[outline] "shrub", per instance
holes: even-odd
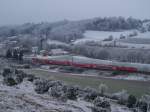
[[[113,36],[111,34],[109,37],[103,40],[104,41],[112,41],[113,40]]]
[[[21,83],[26,76],[26,74],[22,71],[16,70],[18,69],[13,70],[10,68],[6,68],[3,70],[3,74],[2,74],[4,78],[4,83],[9,86],[11,86]]]
[[[147,112],[148,104],[147,103],[143,101],[139,101],[137,104],[138,109],[142,112]]]
[[[15,80],[17,83],[18,84],[22,82],[23,80],[27,75],[27,74],[20,70],[15,69],[12,75],[12,76]]]
[[[77,91],[78,89],[77,88],[72,86],[68,86],[66,93],[67,98],[71,100],[76,100],[77,98],[78,92]]]
[[[33,75],[32,74],[28,74],[27,76],[27,80],[31,82],[35,81],[33,80],[37,78]]]
[[[127,106],[129,108],[133,108],[135,105],[137,100],[135,96],[131,95],[128,97]]]
[[[23,68],[28,69],[30,69],[30,65],[29,64],[25,64],[24,66],[23,64]]]
[[[8,86],[13,86],[17,84],[15,80],[11,77],[5,77],[4,80],[4,84],[6,84]]]
[[[9,75],[11,72],[12,74],[12,72],[11,68],[4,68],[3,71],[2,75],[4,76],[2,77],[5,77]]]
[[[18,84],[22,82],[24,78],[25,77],[21,74],[16,74],[16,76],[14,78],[17,83]]]
[[[146,28],[143,27],[139,29],[140,33],[145,33],[146,32]]]
[[[122,90],[121,92],[116,93],[111,96],[116,99],[117,99],[119,104],[125,105],[127,103],[128,97],[129,96],[126,90]]]
[[[107,101],[107,100],[103,98],[103,99],[99,97],[98,97],[94,100],[93,104],[94,102],[94,107],[92,109],[93,112],[111,112],[111,107],[109,101]]]
[[[143,112],[148,112],[150,109],[150,95],[143,95],[139,101],[138,100],[137,107]]]
[[[48,82],[49,87],[58,86],[62,86],[64,84],[60,81],[54,81],[52,80]]]
[[[9,48],[6,52],[6,58],[12,58],[12,53],[10,49]]]
[[[125,37],[122,33],[120,36],[120,39],[125,39],[126,37],[126,35]]]
[[[123,75],[126,74],[124,75],[128,74],[128,72],[122,71],[113,71],[111,75],[114,76],[119,75]]]
[[[100,94],[103,96],[106,92],[107,92],[108,88],[105,84],[100,84],[99,87]]]
[[[52,97],[56,97],[57,98],[61,97],[63,93],[62,88],[62,86],[52,86],[54,87],[50,88],[49,92]]]
[[[86,101],[93,101],[99,94],[96,90],[88,87],[84,89],[84,96],[83,96]]]
[[[42,94],[46,92],[48,92],[49,88],[48,80],[38,79],[34,82],[35,86],[35,90],[38,94]]]

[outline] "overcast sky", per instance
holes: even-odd
[[[50,22],[57,21],[65,19],[74,20],[78,20],[83,19],[96,17],[113,16],[122,16],[127,17],[131,16],[135,18],[145,19],[146,18],[150,18],[150,0],[0,0],[0,25],[16,24],[20,24],[28,22],[38,22],[45,21]]]

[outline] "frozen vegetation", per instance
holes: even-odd
[[[11,71],[13,70],[8,68],[3,71],[2,75],[0,75],[0,108],[1,108],[0,112],[34,112],[32,111],[41,112],[50,112],[48,111],[55,112],[103,112],[101,111],[108,112],[133,112],[124,106],[122,106],[114,102],[113,100],[106,98],[100,97],[103,96],[107,86],[103,85],[101,85],[101,91],[103,91],[103,94],[91,88],[87,88],[83,89],[77,86],[70,86],[63,83],[59,81],[51,80],[47,80],[36,77],[34,77],[30,75],[25,74],[22,72],[17,70],[13,71]],[[6,82],[5,78],[10,78]],[[19,81],[18,83],[18,78],[23,80]]]

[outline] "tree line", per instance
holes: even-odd
[[[76,45],[72,47],[72,52],[76,54],[86,56],[92,58],[100,59],[105,60],[115,60],[123,62],[127,62],[140,63],[145,63],[149,64],[150,62],[149,60],[150,56],[150,52],[147,50],[142,50],[142,51],[139,49],[131,49],[117,48],[99,47],[83,45]]]
[[[107,17],[103,18],[96,18],[87,20],[77,21],[70,21],[66,20],[54,23],[40,23],[36,24],[32,23],[28,23],[18,26],[12,26],[0,27],[0,37],[8,37],[22,35],[30,35],[41,38],[42,37],[51,38],[49,39],[57,40],[68,43],[74,40],[85,37],[83,35],[83,34],[86,30],[90,30],[105,31],[112,31],[136,29],[141,29],[142,25],[143,22],[141,20],[135,19],[131,17],[126,19],[127,18],[119,17]]]
[[[23,61],[23,57],[24,53],[23,55],[23,50],[19,50],[15,49],[11,50],[12,49],[8,49],[6,52],[6,58],[10,59],[11,58],[19,61]]]

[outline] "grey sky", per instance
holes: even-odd
[[[0,0],[0,25],[15,24],[21,24],[27,22],[34,22],[49,21],[47,22],[57,21],[65,19],[74,20],[84,19],[88,18],[97,17],[102,16],[100,17],[109,16],[121,16],[128,17],[130,16],[141,19],[150,18],[150,0]]]

